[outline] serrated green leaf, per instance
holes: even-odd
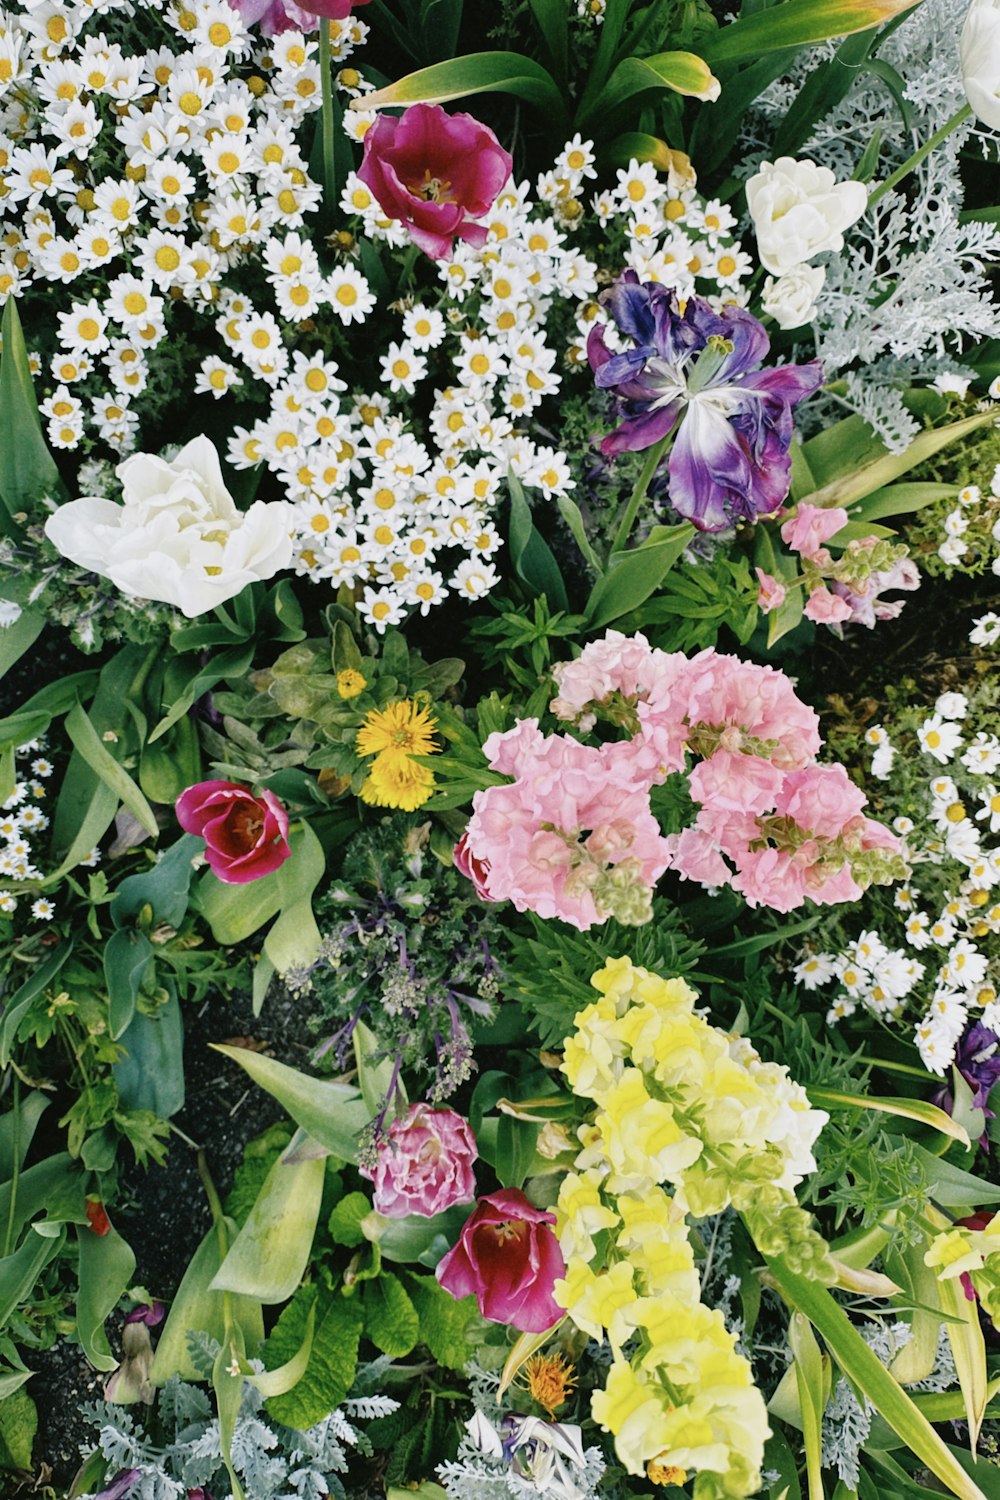
[[[283,1312],[263,1351],[264,1362],[269,1371],[285,1364],[301,1346],[311,1305],[316,1304],[313,1345],[305,1374],[290,1391],[267,1401],[267,1410],[274,1419],[290,1427],[303,1429],[322,1421],[348,1394],[354,1381],[363,1319],[360,1299],[310,1287],[301,1288]]]
[[[32,1466],[32,1451],[38,1424],[38,1416],[35,1404],[26,1391],[18,1390],[0,1399],[0,1469],[8,1471],[29,1471]]]
[[[406,1358],[418,1342],[420,1323],[416,1309],[401,1281],[394,1274],[383,1270],[377,1277],[365,1283],[362,1292],[365,1336],[385,1354],[394,1359]]]
[[[471,1327],[480,1323],[475,1296],[455,1299],[439,1285],[434,1277],[409,1274],[406,1282],[410,1297],[419,1319],[419,1341],[427,1347],[438,1364],[447,1369],[462,1370],[470,1357],[471,1347],[467,1334]]]

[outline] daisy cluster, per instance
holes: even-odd
[[[49,826],[49,818],[43,808],[48,796],[47,783],[56,768],[44,752],[44,741],[32,739],[16,749],[15,778],[13,790],[0,807],[0,880],[15,886],[22,882],[43,880],[44,872],[36,866],[33,840]],[[31,915],[39,921],[51,921],[56,911],[55,904],[43,895],[38,895],[30,904]],[[21,901],[20,892],[5,886],[0,891],[0,913],[9,918],[17,911]],[[100,854],[96,848],[82,864],[91,867],[97,864]]]
[[[1000,465],[996,465],[990,481],[988,493],[975,484],[965,485],[958,493],[956,505],[943,517],[944,538],[937,548],[938,557],[948,566],[977,571],[989,566],[994,575],[1000,576]]]
[[[897,816],[892,826],[904,841],[910,877],[893,892],[891,924],[865,931],[838,951],[806,954],[794,970],[795,980],[809,991],[836,982],[837,990],[826,1019],[832,1024],[851,1016],[860,1006],[884,1020],[897,1021],[919,1010],[914,1039],[924,1066],[942,1075],[953,1061],[958,1042],[969,1023],[978,1022],[1000,1038],[1000,949],[994,941],[1000,930],[1000,824],[1000,739],[994,732],[967,730],[970,702],[962,692],[946,692],[916,728],[917,751],[923,762],[917,817]],[[873,774],[887,778],[896,752],[884,727],[875,725],[866,732],[867,743],[874,746]]]

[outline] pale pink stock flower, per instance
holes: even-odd
[[[723,747],[732,751],[740,747],[744,741],[775,742],[767,758],[781,769],[800,769],[814,758],[821,744],[818,715],[798,698],[788,678],[780,671],[717,653],[710,647],[690,660],[683,684],[686,695],[687,722],[691,726],[704,725],[731,729],[734,733],[723,736]],[[649,708],[653,719],[659,706],[654,698]]]
[[[850,779],[844,767],[838,764],[812,766],[786,776],[774,805],[777,813],[791,818],[802,828],[822,838],[836,839],[867,804],[866,796]]]
[[[747,851],[739,870],[731,881],[733,888],[739,890],[752,908],[762,905],[781,912],[787,912],[803,904],[805,897],[805,877],[802,869],[790,853],[769,847],[758,851]]]
[[[757,755],[731,752],[722,747],[692,770],[689,782],[691,796],[694,801],[728,811],[763,813],[773,808],[783,780],[783,773],[767,760]]]
[[[785,587],[777,578],[758,567],[755,571],[759,582],[758,607],[765,613],[769,613],[778,608],[785,602],[787,591]]]
[[[825,586],[821,585],[812,592],[804,607],[804,616],[816,623],[836,625],[852,618],[852,606],[837,593],[833,593]]]
[[[813,557],[824,543],[833,537],[847,525],[849,519],[847,511],[840,507],[824,508],[800,503],[793,517],[782,525],[780,534],[790,549],[807,557]]]

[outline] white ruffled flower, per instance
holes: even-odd
[[[764,283],[762,301],[763,312],[774,318],[781,329],[788,330],[800,327],[812,321],[816,310],[817,299],[826,279],[826,267],[813,267],[803,264],[793,268],[777,278],[767,277]]]
[[[760,261],[767,270],[779,277],[826,251],[840,251],[843,246],[843,233],[865,210],[868,194],[865,185],[851,181],[838,183],[832,171],[808,160],[780,157],[774,163],[763,162],[758,172],[746,182],[746,198],[756,233]]]
[[[123,505],[92,495],[62,505],[46,522],[45,533],[62,554],[80,566],[107,578],[126,595],[172,604],[190,618],[201,615],[241,592],[249,583],[268,578],[291,564],[290,512],[284,502],[256,502],[242,514],[225,487],[216,448],[201,435],[187,444],[170,463],[151,454],[135,454],[115,470],[123,488]]]
[[[1000,0],[972,0],[965,19],[960,41],[960,61],[963,85],[969,103],[976,117],[984,124],[1000,130]]]

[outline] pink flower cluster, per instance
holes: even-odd
[[[630,733],[631,739],[590,748],[564,736],[545,737],[532,720],[486,742],[490,766],[515,780],[479,793],[457,861],[487,899],[512,899],[519,909],[562,918],[584,928],[611,915],[635,922],[648,919],[652,886],[666,867],[708,886],[731,885],[750,903],[789,911],[809,898],[821,904],[855,899],[870,882],[892,878],[902,850],[888,829],[861,814],[866,800],[841,767],[815,764],[821,741],[816,713],[798,698],[784,673],[708,649],[691,659],[653,649],[640,634],[630,638],[613,631],[555,672],[559,691],[551,706],[555,715],[588,732],[600,717]],[[692,827],[662,838],[648,804],[650,788],[687,766],[689,754],[696,758],[688,774],[690,795],[698,807]],[[613,894],[630,886],[631,914],[623,917]]]
[[[373,1175],[362,1168],[362,1175],[374,1177],[374,1208],[386,1217],[397,1218],[411,1215],[433,1217],[455,1204],[471,1202],[477,1194],[473,1166],[478,1157],[475,1139],[467,1121],[449,1109],[434,1109],[424,1103],[410,1105],[405,1115],[393,1121],[381,1149]]]
[[[850,521],[845,508],[822,508],[800,503],[792,517],[781,526],[781,536],[787,546],[801,557],[804,576],[794,587],[804,587],[808,594],[803,612],[807,619],[827,625],[839,635],[844,623],[859,623],[871,628],[879,621],[897,618],[906,601],[882,599],[889,590],[911,591],[920,586],[919,571],[906,554],[906,548],[873,536],[850,540],[836,561],[824,544],[835,537]],[[779,579],[757,567],[759,588],[758,605],[765,614],[782,606],[789,590]]]

